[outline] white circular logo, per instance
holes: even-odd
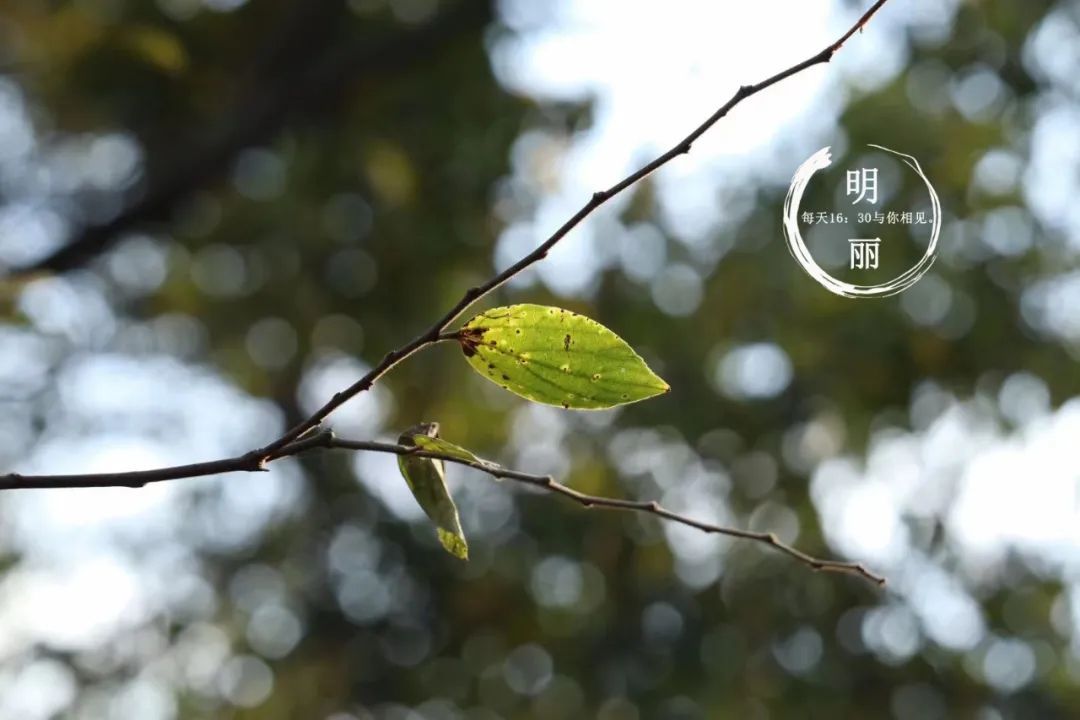
[[[815,173],[831,165],[830,147],[826,146],[815,153],[797,169],[784,202],[784,232],[788,250],[806,273],[829,291],[841,296],[851,298],[886,297],[903,291],[915,283],[933,264],[937,248],[941,217],[939,198],[915,158],[879,145],[868,145],[896,156],[922,179],[929,194],[931,217],[925,218],[926,212],[859,212],[860,224],[926,224],[930,226],[929,241],[924,254],[916,264],[892,279],[878,284],[854,284],[837,279],[822,268],[810,253],[800,231],[800,207],[806,186]],[[877,168],[865,167],[847,171],[847,196],[856,195],[853,205],[864,203],[869,207],[877,204]],[[877,269],[881,242],[879,237],[848,238],[850,269]],[[825,212],[810,213],[802,212],[801,221],[847,224],[847,215],[843,213]]]

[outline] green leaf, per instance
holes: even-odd
[[[595,321],[564,309],[530,304],[521,304],[491,309],[471,319],[460,331],[459,340],[468,362],[480,374],[510,391],[527,399],[570,409],[604,409],[649,398],[668,391],[669,385],[651,371],[639,355],[615,333]]]
[[[438,459],[398,455],[399,469],[420,506],[436,526],[438,538],[445,549],[456,557],[464,560],[468,559],[468,546],[461,527],[458,511],[446,485],[444,462]],[[405,431],[399,438],[399,444],[412,447],[417,446],[425,450],[448,454],[443,447],[424,447],[432,441],[445,442],[438,440],[438,423],[422,423]],[[445,444],[471,457],[471,453],[450,443]]]
[[[414,443],[425,452],[437,453],[449,457],[453,457],[468,463],[491,467],[493,464],[476,456],[470,451],[462,447],[438,437],[433,437],[426,435],[414,435]]]
[[[469,463],[474,463],[489,471],[501,470],[499,465],[490,461],[480,458],[467,449],[447,441],[441,438],[424,435],[415,435],[414,440],[417,446],[427,452],[439,453],[448,457],[454,457]],[[492,473],[491,477],[497,482],[501,482],[502,478],[498,475]]]

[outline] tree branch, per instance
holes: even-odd
[[[652,515],[702,531],[766,544],[808,566],[813,570],[857,575],[880,586],[885,584],[885,578],[857,563],[820,559],[807,554],[779,540],[773,532],[756,532],[706,523],[664,508],[656,501],[635,501],[587,494],[573,489],[557,481],[551,475],[538,475],[508,469],[486,461],[471,462],[459,457],[433,452],[418,451],[415,446],[406,446],[368,441],[339,440],[330,431],[314,436],[304,448],[317,446],[403,455],[407,454],[452,462],[472,468],[501,479],[507,479],[540,488],[567,498],[589,509],[594,508],[608,510],[634,512]]]
[[[200,477],[242,471],[264,471],[265,466],[256,455],[249,453],[241,456],[213,461],[148,470],[106,473],[55,475],[23,475],[15,472],[0,476],[0,490],[35,489],[119,487],[138,488],[148,484],[179,479]]]
[[[702,531],[765,544],[791,557],[814,570],[859,576],[880,586],[885,584],[885,578],[858,563],[821,559],[807,554],[780,540],[772,533],[750,531],[703,522],[667,509],[655,501],[637,501],[586,494],[562,484],[549,475],[539,475],[504,468],[494,463],[482,460],[470,461],[459,456],[421,450],[416,447],[375,441],[340,439],[330,431],[323,431],[292,443],[279,451],[274,459],[294,456],[317,449],[337,449],[405,455],[436,459],[469,467],[497,478],[510,480],[535,487],[562,496],[587,508],[648,514]],[[14,474],[0,476],[0,489],[116,487],[134,487],[186,477],[206,476],[239,471],[257,471],[266,469],[254,455],[249,454],[219,461],[134,472],[87,475],[25,476]]]
[[[313,434],[325,419],[346,401],[367,390],[397,364],[422,349],[439,342],[457,339],[457,333],[446,329],[472,305],[543,258],[562,239],[601,205],[680,155],[688,153],[693,143],[743,100],[810,67],[828,62],[850,37],[860,30],[888,0],[878,0],[836,41],[818,53],[758,83],[741,86],[728,101],[669,150],[605,190],[595,192],[584,206],[530,253],[480,285],[468,289],[459,300],[426,330],[403,346],[388,352],[371,371],[330,399],[323,406],[269,444],[240,456],[214,461],[144,471],[75,475],[27,476],[12,474],[0,476],[0,489],[139,487],[151,483],[231,472],[264,470],[269,462],[318,447],[401,454],[409,453],[470,466],[495,476],[525,483],[562,495],[588,508],[642,512],[708,532],[765,543],[816,570],[858,575],[880,585],[885,579],[859,564],[817,559],[783,543],[773,533],[757,533],[704,523],[666,509],[654,501],[634,501],[588,495],[556,482],[552,477],[507,470],[488,463],[473,463],[457,458],[386,443],[340,440],[328,432]]]

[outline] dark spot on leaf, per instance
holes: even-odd
[[[519,328],[515,330],[515,334],[520,335],[521,333],[522,332],[520,328]]]
[[[509,381],[510,379],[509,375],[503,374],[502,377],[503,380]]]
[[[495,367],[496,366],[492,363],[489,363],[488,366],[489,369],[494,369]]]
[[[569,409],[569,404],[563,401],[562,406],[565,409]]]
[[[622,395],[622,399],[626,400],[629,397],[628,394],[624,393]]]
[[[564,349],[568,352],[570,348],[571,340],[571,334],[566,334],[564,338]]]
[[[476,348],[479,344],[481,338],[486,331],[486,328],[476,328],[464,327],[457,336],[465,357],[471,357],[476,354]]]

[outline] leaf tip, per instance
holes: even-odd
[[[652,396],[660,395],[669,393],[671,390],[670,384],[656,374],[650,371],[652,376],[652,387],[655,391]]]
[[[468,561],[468,548],[467,543],[464,537],[441,528],[437,528],[437,532],[440,542],[446,551],[461,560]]]

